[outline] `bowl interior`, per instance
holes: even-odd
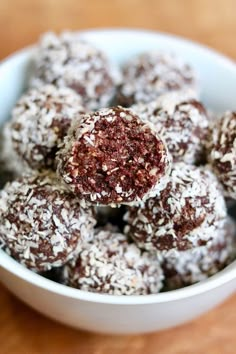
[[[191,64],[197,72],[199,77],[200,92],[202,101],[214,112],[220,113],[228,109],[232,110],[236,110],[236,102],[235,98],[236,86],[236,66],[232,61],[209,49],[189,41],[172,36],[148,31],[130,30],[98,30],[94,31],[81,32],[82,36],[105,51],[112,61],[116,63],[121,64],[134,55],[146,50],[157,49],[166,52],[172,52],[177,54]],[[38,286],[46,288],[50,291],[60,293],[66,296],[94,301],[128,304],[147,303],[167,301],[173,300],[177,297],[187,297],[214,287],[219,286],[236,277],[236,262],[234,262],[228,267],[214,276],[203,282],[182,289],[156,295],[128,297],[122,296],[113,296],[89,293],[69,288],[46,279],[24,268],[0,250],[0,266],[1,266],[20,277]],[[0,103],[1,108],[0,113],[0,125],[9,118],[12,107],[27,85],[28,78],[31,67],[32,57],[34,53],[33,47],[21,51],[6,59],[0,66]]]

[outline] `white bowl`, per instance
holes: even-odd
[[[61,285],[46,279],[26,269],[12,259],[2,251],[0,251],[0,278],[3,284],[20,299],[38,311],[53,319],[74,327],[98,332],[115,333],[122,333],[126,334],[155,331],[175,326],[190,320],[204,313],[223,301],[236,290],[236,261],[225,269],[207,280],[179,290],[147,296],[117,296],[96,294],[78,290]],[[105,50],[114,61],[120,63],[137,53],[146,50],[156,48],[162,50],[175,52],[184,58],[194,66],[198,72],[203,101],[213,110],[219,112],[228,109],[236,109],[235,93],[236,89],[236,65],[226,58],[205,47],[173,36],[146,31],[132,30],[97,30],[82,33],[88,40]],[[9,115],[12,107],[21,93],[25,85],[33,49],[25,49],[4,61],[0,66],[0,122],[4,121]]]

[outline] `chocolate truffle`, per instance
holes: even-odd
[[[81,105],[81,100],[73,91],[67,88],[57,88],[51,85],[47,85],[36,89],[32,89],[24,95],[18,102],[13,110],[11,122],[9,124],[10,137],[12,141],[12,146],[21,159],[25,161],[31,169],[38,169],[48,167],[53,167],[55,160],[55,154],[58,149],[58,146],[62,141],[67,132],[73,118],[86,111]]]
[[[83,242],[89,241],[93,236],[93,228],[95,224],[91,211],[83,209],[73,195],[64,189],[64,187],[59,185],[56,178],[53,174],[48,175],[44,173],[42,174],[24,175],[22,178],[6,185],[4,189],[0,192],[0,238],[7,252],[22,264],[31,269],[37,271],[46,271],[54,267],[62,266],[76,254],[79,246]]]
[[[128,222],[125,228],[125,233],[132,237],[139,247],[149,250],[168,251],[172,249],[181,250],[191,249],[200,246],[206,245],[209,240],[214,239],[217,230],[224,222],[226,214],[226,208],[224,199],[222,195],[221,187],[216,178],[206,167],[202,168],[182,163],[176,163],[173,166],[166,188],[162,191],[157,193],[156,197],[148,199],[144,205],[139,207],[129,207],[124,219]]]
[[[168,149],[172,156],[174,162],[184,162],[194,164],[201,160],[201,159],[204,154],[204,142],[208,133],[208,119],[206,111],[202,104],[195,98],[193,93],[180,91],[178,92],[172,92],[161,96],[155,100],[149,103],[142,103],[132,106],[132,108],[137,114],[141,118],[145,121],[151,122],[166,142]]]
[[[59,87],[69,87],[76,91],[81,96],[83,104],[87,109],[96,109],[108,106],[115,94],[115,86],[120,80],[120,75],[118,69],[111,64],[103,52],[92,45],[83,40],[79,34],[75,32],[64,32],[59,35],[52,33],[46,33],[41,39],[35,57],[35,72],[31,84],[37,87],[47,83],[53,84]]]
[[[217,176],[222,184],[224,188],[224,192],[227,197],[234,199],[236,199],[236,111],[232,112],[228,111],[218,120],[214,123],[210,133],[210,136],[207,144],[208,156],[209,162],[212,167],[214,172]]]
[[[129,244],[125,235],[109,230],[97,229],[95,233],[93,243],[82,244],[78,259],[73,261],[65,266],[65,272],[68,285],[82,290],[87,291],[117,295],[141,295],[158,293],[162,286],[163,276],[159,263],[154,255],[140,251],[135,244]]]
[[[207,246],[202,246],[189,250],[183,251],[171,250],[164,254],[164,258],[162,264],[165,276],[165,283],[168,290],[178,288],[198,282],[203,280],[219,271],[229,264],[236,256],[236,251],[235,224],[229,217],[225,221],[225,225],[223,229],[217,230],[214,240],[208,242]]]
[[[158,96],[170,91],[181,90],[187,88],[191,88],[195,89],[196,85],[196,81],[195,74],[190,66],[182,61],[181,59],[173,55],[166,53],[162,53],[155,51],[150,52],[146,52],[137,56],[126,63],[123,68],[123,82],[120,87],[118,97],[118,104],[128,107],[134,103],[145,102],[149,102],[156,99]]]
[[[74,121],[61,149],[58,154],[58,173],[71,190],[82,200],[95,204],[108,205],[131,204],[147,197],[155,190],[163,187],[165,180],[164,176],[169,172],[170,158],[167,150],[163,141],[148,123],[142,122],[137,115],[130,110],[119,107],[109,108],[89,114],[85,114],[80,120]]]

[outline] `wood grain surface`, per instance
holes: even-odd
[[[0,60],[16,50],[36,41],[40,33],[47,30],[76,29],[81,29],[101,27],[136,27],[153,29],[177,34],[196,40],[212,47],[236,60],[236,0],[162,0],[30,0],[0,0]],[[65,354],[149,354],[153,353],[170,354],[236,354],[236,294],[221,306],[200,318],[184,326],[155,334],[135,336],[104,336],[76,331],[53,322],[41,316],[18,301],[6,290],[0,285],[0,354]]]

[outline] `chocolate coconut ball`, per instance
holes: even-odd
[[[154,190],[163,188],[165,184],[165,177],[169,171],[170,159],[168,152],[163,141],[148,123],[142,122],[137,115],[130,110],[119,107],[115,107],[110,109],[104,109],[90,114],[86,114],[79,120],[74,121],[61,149],[58,154],[58,173],[67,185],[69,189],[75,193],[82,201],[95,204],[116,206],[115,205],[136,203],[154,193]]]
[[[144,102],[149,102],[156,99],[159,96],[167,92],[191,88],[195,89],[196,85],[196,81],[195,74],[190,66],[177,57],[166,53],[162,53],[155,51],[147,52],[137,56],[126,63],[123,68],[123,82],[120,87],[118,97],[118,104],[128,107],[135,103]]]
[[[145,121],[150,122],[154,125],[156,129],[166,142],[168,149],[172,156],[174,162],[184,162],[192,164],[199,162],[204,154],[204,145],[203,143],[206,139],[208,132],[208,119],[206,111],[202,104],[195,98],[193,98],[193,94],[189,92],[172,92],[161,96],[155,100],[149,103],[142,103],[132,106],[132,109]]]
[[[37,87],[47,83],[53,84],[59,87],[69,87],[79,94],[82,99],[83,105],[88,109],[96,109],[108,106],[115,94],[115,86],[120,80],[120,75],[117,68],[113,67],[103,52],[85,41],[77,33],[69,32],[65,32],[59,35],[52,33],[46,33],[41,39],[35,57],[35,72],[31,84]]]
[[[51,85],[47,85],[36,89],[32,89],[25,94],[17,103],[12,113],[12,118],[10,123],[8,132],[14,149],[20,159],[27,163],[30,168],[37,169],[48,167],[53,167],[55,160],[55,155],[59,146],[67,132],[71,124],[71,120],[75,117],[86,111],[81,105],[81,100],[73,91],[67,88],[57,88]]]
[[[163,262],[162,264],[165,276],[165,284],[169,290],[178,288],[198,282],[203,280],[219,271],[229,264],[236,256],[236,243],[235,224],[229,217],[225,221],[225,225],[223,229],[217,230],[214,240],[210,242],[205,246],[196,247],[196,248],[184,251],[170,250],[164,256]]]
[[[116,232],[112,230],[97,229],[94,236],[94,243],[83,244],[80,251],[78,259],[66,265],[65,270],[68,285],[82,290],[87,291],[117,295],[136,295],[153,294],[158,293],[162,287],[163,275],[159,264],[155,256],[151,254],[141,252],[135,244],[129,244],[125,235]]]
[[[214,238],[217,231],[224,222],[226,214],[226,208],[225,203],[220,186],[215,176],[206,168],[201,168],[181,163],[176,163],[173,166],[166,188],[162,191],[157,193],[156,197],[148,199],[143,206],[137,207],[128,207],[128,211],[125,216],[127,224],[125,228],[125,233],[131,237],[136,242],[138,246],[147,250],[157,250],[161,252],[165,252],[173,249],[182,251],[205,245]]]
[[[224,192],[227,197],[234,199],[236,199],[236,112],[232,112],[228,111],[220,119],[216,121],[212,128],[207,146],[208,152],[208,156],[209,162],[212,167],[214,172],[217,176],[222,184],[224,188]]]
[[[0,238],[7,252],[22,264],[31,269],[37,271],[45,271],[49,270],[53,267],[58,267],[63,265],[77,254],[78,247],[81,243],[89,241],[93,235],[93,229],[95,221],[90,210],[84,210],[74,196],[58,184],[57,180],[53,174],[48,175],[44,174],[25,175],[20,179],[6,185],[4,189],[0,192]]]

